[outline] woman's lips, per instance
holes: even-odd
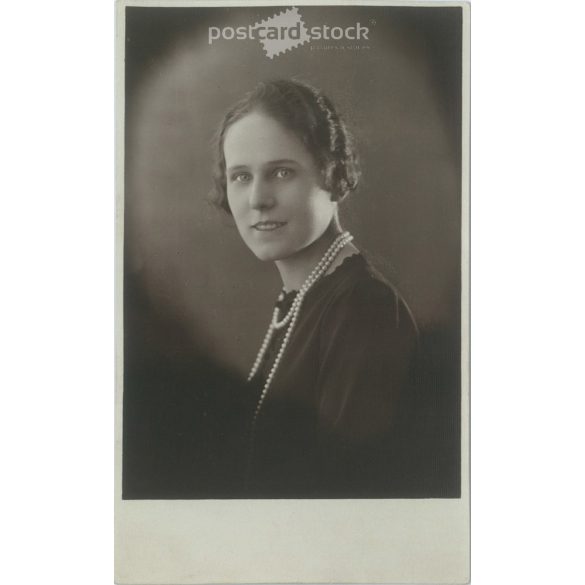
[[[282,227],[286,224],[286,222],[270,221],[262,221],[257,223],[253,225],[252,224],[252,228],[259,231],[273,231]]]

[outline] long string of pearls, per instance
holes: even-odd
[[[303,301],[307,293],[311,288],[328,270],[339,253],[347,244],[353,240],[353,236],[348,232],[343,232],[337,236],[319,262],[312,271],[298,291],[288,312],[284,318],[279,320],[280,315],[279,308],[275,307],[268,329],[248,377],[248,382],[256,375],[275,331],[288,325],[287,329],[278,352],[265,382],[253,416],[250,440],[250,461],[252,454],[256,423],[263,404],[289,341],[300,312]]]

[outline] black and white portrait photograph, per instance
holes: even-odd
[[[225,502],[277,502],[412,501],[452,502],[465,511],[466,405],[466,239],[467,205],[464,121],[464,5],[371,5],[157,5],[120,3],[119,74],[119,148],[123,151],[119,203],[119,376],[120,482],[122,502]],[[445,574],[465,573],[465,545],[460,544],[458,561],[444,564]],[[459,537],[465,542],[465,512],[454,515]]]
[[[522,0],[240,0],[29,0],[3,4],[1,300],[2,478],[3,582],[70,585],[268,585],[403,584],[544,585],[579,582],[585,521],[583,333],[585,325],[583,137],[585,133],[584,35],[578,0],[557,3]]]

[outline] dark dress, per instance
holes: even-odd
[[[410,463],[408,449],[411,424],[412,382],[417,350],[417,329],[407,305],[395,289],[374,272],[362,255],[356,254],[345,259],[337,269],[317,282],[305,297],[298,320],[256,423],[247,478],[247,497],[278,498],[392,497],[408,491]],[[252,381],[253,394],[258,398],[287,327],[274,334],[262,365]],[[285,315],[296,294],[291,291],[281,302],[281,315]]]

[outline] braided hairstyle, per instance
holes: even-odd
[[[329,99],[322,92],[306,83],[286,79],[259,83],[254,89],[228,111],[219,127],[215,141],[215,158],[213,202],[230,214],[227,196],[226,166],[223,146],[226,133],[230,126],[253,111],[259,111],[271,117],[296,135],[311,154],[321,174],[324,189],[330,192],[334,200],[339,201],[356,189],[360,175],[359,163],[352,137]]]

